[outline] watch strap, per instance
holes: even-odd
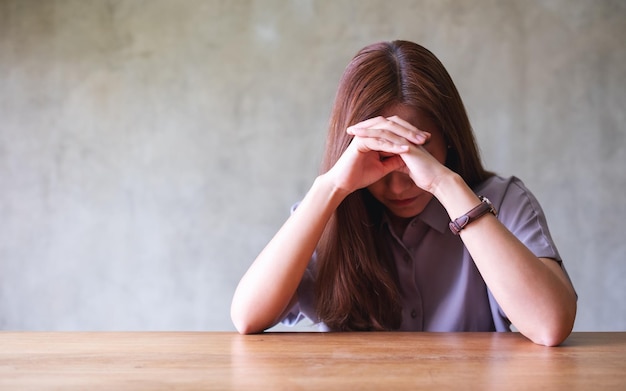
[[[483,196],[479,196],[481,203],[475,207],[465,214],[454,220],[449,223],[449,228],[455,235],[459,235],[460,231],[472,222],[478,219],[487,213],[491,213],[495,216],[498,216],[495,208],[492,204],[487,198]]]

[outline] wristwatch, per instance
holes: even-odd
[[[469,224],[474,221],[478,219],[487,213],[491,213],[495,216],[497,216],[497,212],[495,208],[489,200],[489,199],[483,196],[479,196],[481,203],[475,207],[465,214],[454,220],[449,223],[449,228],[455,235],[459,235],[460,231]]]

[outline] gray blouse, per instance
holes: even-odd
[[[410,222],[402,237],[395,236],[387,220],[383,219],[381,231],[389,243],[397,268],[402,298],[402,322],[400,331],[510,331],[510,322],[490,292],[459,236],[454,235],[448,228],[449,217],[441,204],[434,197],[423,211]],[[517,177],[506,178],[493,176],[472,190],[488,198],[498,210],[498,219],[523,243],[538,257],[551,258],[563,266],[562,261],[550,235],[544,214],[537,200]],[[305,317],[319,324],[321,330],[328,330],[316,317],[314,298],[315,256],[313,256],[297,290],[298,301],[282,321],[285,325],[293,325]]]

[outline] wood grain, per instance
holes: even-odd
[[[0,390],[39,390],[43,389],[82,390],[243,389],[256,390],[339,389],[343,390],[452,389],[507,390],[566,389],[626,390],[626,333],[573,333],[562,346],[551,348],[535,345],[517,333],[270,333],[244,336],[235,333],[195,332],[118,332],[111,333],[61,332],[0,332]]]

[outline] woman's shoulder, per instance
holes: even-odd
[[[508,188],[512,184],[523,189],[527,190],[522,180],[515,176],[507,176],[493,175],[488,178],[474,187],[473,189],[477,194],[481,194],[486,191],[491,192],[505,192]]]
[[[561,260],[560,256],[551,237],[545,215],[539,202],[522,180],[514,176],[508,177],[494,176],[489,178],[473,189],[477,194],[487,197],[492,203],[498,212],[498,219],[537,256]]]
[[[506,176],[493,175],[473,188],[475,193],[489,198],[492,202],[496,202],[500,203],[505,196],[506,195],[510,197],[511,195],[516,194],[523,197],[529,197],[534,198],[530,190],[529,190],[521,179],[515,176],[511,176],[505,177]]]
[[[502,176],[494,175],[481,183],[473,189],[476,194],[487,197],[501,214],[508,214],[508,210],[515,211],[525,209],[534,214],[544,215],[542,209],[538,201],[522,180],[515,176],[506,177]]]

